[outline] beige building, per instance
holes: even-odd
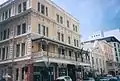
[[[81,52],[80,41],[80,30],[79,21],[77,20],[68,13],[49,0],[10,0],[0,5],[0,74],[1,76],[10,75],[12,80],[15,81],[20,81],[25,80],[32,81],[34,78],[34,81],[46,81],[48,80],[52,81],[58,77],[63,75],[67,75],[69,76],[75,81],[77,76],[76,74],[83,71],[84,67],[85,66],[90,67],[89,56],[85,50]],[[83,58],[83,55],[86,55],[85,58]]]
[[[113,53],[112,49],[113,49],[112,45],[111,45],[105,41],[103,40],[90,40],[92,41],[87,41],[83,43],[82,43],[84,48],[87,49],[89,49],[90,53],[91,65],[92,70],[94,70],[94,72],[98,75],[103,74],[107,74],[109,72],[109,68],[107,64],[108,60],[109,61],[113,62]]]

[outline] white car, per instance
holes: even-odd
[[[72,79],[68,76],[62,76],[60,77],[59,77],[55,80],[58,81],[72,81]]]

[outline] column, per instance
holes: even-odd
[[[22,81],[22,68],[20,66],[19,69],[18,81]]]
[[[23,56],[21,55],[22,53],[22,43],[20,43],[20,53],[19,57]]]
[[[31,55],[31,53],[32,47],[31,49],[32,45],[32,42],[30,38],[30,36],[28,36],[28,38],[25,46],[26,46],[25,54],[27,55]]]

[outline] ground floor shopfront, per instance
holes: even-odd
[[[77,68],[76,67],[75,65],[64,64],[60,64],[52,63],[48,66],[50,67],[45,67],[44,63],[36,63],[38,64],[33,64],[34,71],[33,69],[34,73],[33,71],[33,77],[34,81],[52,81],[56,79],[57,77],[64,76],[70,76],[71,77],[73,81],[77,81],[76,80],[77,77],[81,77],[81,75],[76,75],[80,73],[80,74],[83,73],[83,69],[82,71],[81,67]]]
[[[50,63],[49,66],[46,66],[46,63],[42,62],[35,63],[29,64],[25,64],[21,62],[21,64],[17,64],[12,67],[14,68],[10,68],[10,66],[0,66],[3,69],[0,69],[1,75],[1,76],[5,76],[6,74],[12,77],[10,78],[12,79],[8,79],[6,80],[13,81],[54,81],[57,77],[64,76],[69,76],[71,77],[73,81],[76,81],[76,77],[77,78],[83,77],[85,69],[84,70],[83,66],[77,66],[77,67],[74,65],[68,64],[64,64]]]

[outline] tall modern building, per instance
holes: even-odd
[[[90,66],[89,55],[87,51],[83,51],[80,47],[80,25],[78,20],[49,0],[10,0],[0,5],[0,76],[7,76],[7,75],[11,76],[10,80],[15,81],[20,81],[24,80],[29,81],[52,81],[58,77],[61,76],[67,75],[71,77],[73,81],[77,80],[76,79],[76,77],[80,76],[77,74],[84,74],[84,66],[89,67]]]
[[[97,39],[107,37],[113,36],[119,40],[120,42],[120,29],[115,29],[113,30],[106,31],[102,31],[94,32],[90,37],[89,35],[89,40]]]

